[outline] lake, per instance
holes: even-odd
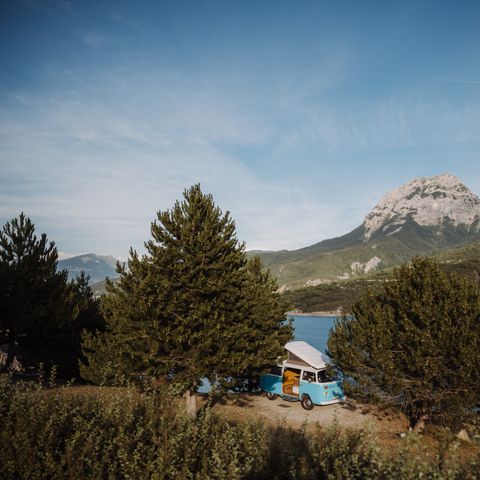
[[[325,352],[330,329],[333,327],[335,321],[335,317],[303,316],[291,316],[294,321],[294,339],[305,341],[322,352]],[[204,380],[204,384],[200,387],[199,392],[206,393],[210,390],[210,385],[208,381]]]
[[[325,352],[329,333],[334,324],[336,317],[301,316],[291,316],[294,320],[294,327],[295,329],[294,334],[295,340],[301,340],[305,341],[322,352]]]

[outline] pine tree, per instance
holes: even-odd
[[[19,217],[7,222],[0,233],[0,291],[2,307],[0,311],[0,335],[8,347],[6,368],[10,367],[14,358],[16,344],[30,351],[38,346],[46,331],[64,323],[68,317],[68,307],[65,301],[67,272],[57,272],[57,251],[53,242],[48,243],[46,235],[42,234],[37,240],[34,224],[22,212]]]
[[[221,388],[245,388],[248,379],[264,370],[282,353],[283,345],[291,338],[292,327],[284,322],[284,307],[275,293],[276,285],[268,273],[262,273],[259,259],[247,262],[244,246],[236,239],[235,226],[228,212],[224,214],[214,203],[212,196],[203,194],[198,184],[184,192],[184,201],[175,203],[173,209],[158,213],[158,219],[151,226],[152,239],[145,243],[147,254],[141,257],[131,250],[127,269],[121,265],[117,266],[120,277],[118,284],[107,283],[107,295],[102,306],[107,328],[104,334],[84,336],[84,351],[88,362],[81,367],[84,378],[96,382],[112,382],[127,378],[135,380],[141,377],[167,378],[191,399],[205,377]]]
[[[67,321],[60,324],[51,329],[41,342],[42,349],[41,356],[46,364],[56,365],[59,377],[66,378],[79,377],[79,361],[82,355],[81,340],[84,333],[93,332],[97,330],[103,331],[105,327],[104,321],[100,311],[100,300],[95,297],[89,282],[90,278],[82,270],[79,275],[67,283],[65,294],[65,299],[67,306]]]
[[[478,286],[453,275],[445,274],[434,261],[427,259],[416,259],[394,271],[392,279],[386,282],[379,293],[367,293],[353,308],[353,316],[340,319],[331,332],[328,343],[329,354],[345,373],[359,382],[359,386],[401,405],[413,425],[426,420],[452,424],[464,418],[480,400],[480,299]]]
[[[68,283],[66,271],[57,272],[57,262],[58,254],[54,242],[48,242],[46,234],[37,239],[33,222],[22,213],[18,218],[13,219],[5,225],[0,233],[0,293],[2,305],[0,312],[0,343],[8,343],[6,370],[12,365],[17,345],[24,355],[23,361],[32,364],[43,362],[47,368],[56,365],[58,374],[70,378],[78,375],[78,363],[81,352],[81,335],[83,330],[92,331],[103,328],[104,323],[99,310],[99,303],[88,283],[89,279],[83,272],[75,279]]]

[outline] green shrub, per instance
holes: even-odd
[[[0,379],[0,478],[7,479],[206,479],[386,479],[422,478],[431,479],[475,479],[475,464],[456,461],[448,448],[445,454],[429,460],[420,452],[412,456],[411,442],[407,440],[403,449],[390,458],[381,452],[366,432],[361,431],[317,428],[313,431],[290,429],[283,425],[270,429],[263,424],[248,422],[230,424],[206,410],[195,421],[183,415],[178,405],[172,405],[168,392],[157,389],[140,394],[136,389],[88,387],[84,390],[71,387],[52,389],[33,384],[14,383],[4,374]]]

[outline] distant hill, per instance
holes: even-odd
[[[389,268],[404,262],[418,255],[432,255],[457,246],[465,245],[480,238],[480,199],[472,192],[454,175],[444,174],[436,177],[415,179],[385,195],[366,217],[361,225],[346,235],[323,241],[308,247],[293,251],[263,252],[255,252],[275,276],[282,291],[292,289],[313,286],[363,277],[371,272]]]
[[[93,284],[100,281],[105,280],[106,277],[116,277],[117,275],[115,268],[117,260],[112,256],[102,256],[91,253],[80,255],[63,260],[58,260],[58,269],[61,270],[66,269],[68,272],[69,278],[73,278],[79,275],[82,270],[88,275],[90,276],[90,283]]]
[[[361,278],[334,282],[311,287],[289,290],[284,293],[284,297],[291,309],[297,309],[304,312],[331,311],[342,308],[348,311],[366,290],[375,290],[381,287],[384,281],[389,278],[392,269],[386,269],[381,271],[372,273]],[[433,256],[435,260],[439,262],[444,271],[457,274],[473,282],[480,282],[480,239],[465,246],[453,248]]]

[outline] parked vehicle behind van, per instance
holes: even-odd
[[[260,386],[270,400],[275,400],[278,396],[291,401],[300,401],[304,409],[311,410],[316,405],[325,405],[337,403],[346,400],[341,372],[331,364],[327,356],[304,341],[294,341],[286,344],[287,358],[281,364],[274,366],[268,374],[261,376],[260,381]]]

